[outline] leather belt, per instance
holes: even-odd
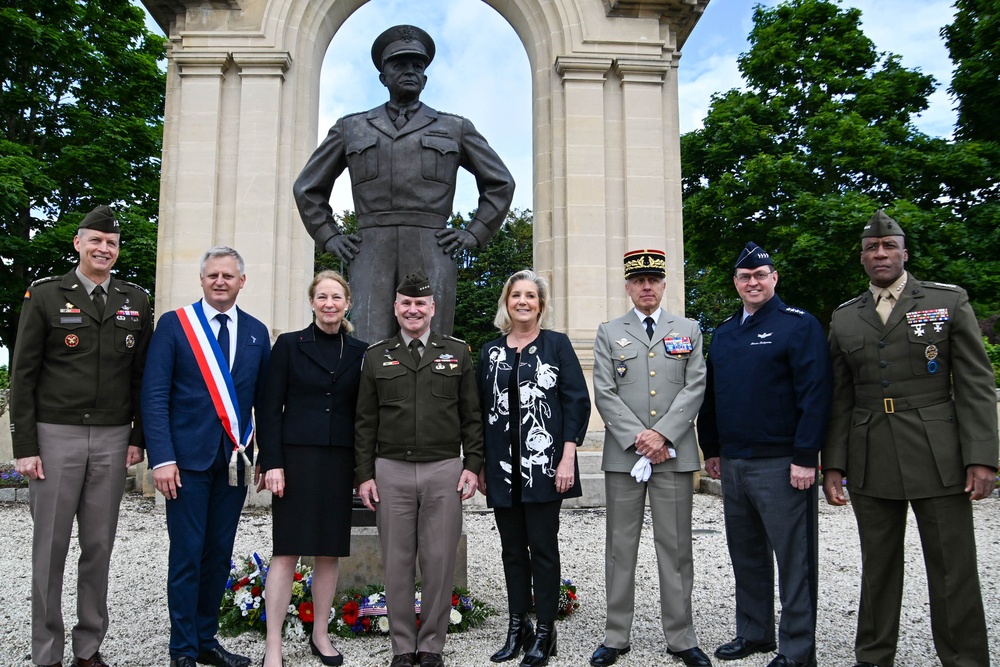
[[[857,396],[855,400],[855,406],[874,411],[889,414],[940,404],[953,400],[950,394],[933,393],[931,394],[922,394],[906,397],[892,398],[888,397],[872,398]]]

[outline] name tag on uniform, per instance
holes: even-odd
[[[70,317],[62,316],[59,318],[60,324],[80,324],[83,320],[82,316],[74,317]]]
[[[663,338],[666,353],[672,355],[681,355],[690,353],[694,350],[690,337],[671,334]]]

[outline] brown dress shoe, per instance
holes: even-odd
[[[78,667],[110,667],[102,658],[99,652],[96,652],[93,656],[87,659],[77,657],[75,665]]]

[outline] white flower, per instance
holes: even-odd
[[[289,614],[298,615],[298,611],[295,605],[293,604],[289,604],[288,606],[287,613]]]
[[[380,601],[380,597],[381,597],[379,593],[375,593],[367,597],[367,603],[370,605],[377,605]]]
[[[449,620],[450,624],[455,625],[459,624],[462,620],[462,614],[456,609],[452,608],[449,616]]]
[[[389,629],[389,622],[387,616],[380,616],[378,620],[378,630],[382,633],[388,633]]]
[[[283,632],[284,637],[288,639],[299,639],[304,638],[305,634],[301,619],[294,617],[285,623],[285,626]]]
[[[557,384],[557,375],[558,367],[540,362],[539,363],[536,370],[536,380],[539,386],[545,389],[551,389]]]

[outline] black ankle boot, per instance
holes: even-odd
[[[530,648],[525,652],[525,656],[520,664],[521,667],[542,667],[548,664],[549,656],[557,656],[557,643],[556,630],[554,622],[539,622],[536,629],[535,638]]]
[[[522,650],[530,646],[534,640],[534,630],[527,614],[510,614],[508,634],[505,645],[489,658],[493,662],[504,662],[516,658]]]

